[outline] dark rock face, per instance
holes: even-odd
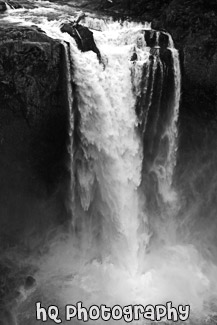
[[[0,33],[0,174],[1,183],[0,194],[0,240],[1,246],[11,244],[18,239],[22,239],[24,234],[31,236],[33,242],[38,231],[41,233],[54,223],[60,223],[67,219],[67,213],[65,205],[65,200],[69,177],[67,165],[68,161],[67,145],[69,144],[68,131],[68,113],[66,93],[66,84],[64,66],[64,49],[60,42],[49,38],[37,28],[15,27],[2,27]]]
[[[156,43],[156,34],[154,30],[148,30],[146,31],[145,32],[145,39],[147,46],[152,47],[154,47]]]
[[[74,24],[66,23],[61,26],[61,31],[63,32],[67,32],[70,36],[74,38],[76,42],[79,49],[84,52],[88,51],[92,51],[96,53],[99,60],[101,60],[101,57],[100,52],[96,45],[93,37],[93,33],[86,27],[78,24],[75,26],[72,25]]]
[[[157,33],[159,34],[158,39],[158,46],[160,46],[160,48],[164,50],[168,47],[169,43],[168,35],[164,32],[153,30],[145,30],[144,32],[146,44],[148,47],[152,47],[156,46],[157,37]]]
[[[0,13],[6,11],[7,9],[6,5],[4,1],[0,1]]]

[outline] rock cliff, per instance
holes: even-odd
[[[130,0],[114,0],[111,10],[118,11],[123,15],[134,19],[151,21],[154,29],[167,31],[172,35],[176,48],[179,48],[182,70],[182,97],[180,110],[179,127],[179,139],[178,162],[176,172],[177,177],[176,184],[184,194],[188,201],[193,201],[201,208],[194,214],[203,215],[215,215],[216,209],[214,202],[216,189],[217,142],[217,36],[216,32],[217,22],[217,2],[213,0],[208,1],[204,0],[138,0],[134,1]]]
[[[63,222],[67,217],[65,202],[67,187],[69,177],[67,164],[68,160],[67,146],[69,142],[68,135],[69,122],[66,92],[66,84],[64,66],[64,46],[57,40],[51,39],[36,27],[29,28],[3,25],[0,32],[0,169],[1,186],[0,191],[0,235],[2,247],[7,243],[21,238],[26,231],[32,239],[39,228],[44,230],[53,223]]]

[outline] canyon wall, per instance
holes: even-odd
[[[69,158],[67,148],[69,141],[68,135],[69,121],[66,88],[66,75],[64,69],[65,61],[64,48],[60,41],[51,39],[36,27],[22,27],[2,25],[0,35],[0,145],[0,231],[2,246],[10,244],[23,239],[24,232],[31,241],[36,236],[38,231],[46,231],[53,224],[64,223],[68,216],[66,200],[70,176],[68,170]]]

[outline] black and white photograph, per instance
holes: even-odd
[[[217,0],[0,0],[0,325],[83,325],[123,325],[127,324],[138,325],[217,325]]]

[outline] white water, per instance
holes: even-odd
[[[13,8],[11,5],[10,7],[6,1],[5,3],[7,10],[7,12],[12,10]]]
[[[53,243],[49,253],[41,261],[40,271],[37,276],[38,286],[47,302],[52,303],[52,299],[56,298],[61,305],[82,301],[86,306],[103,303],[111,306],[118,303],[122,305],[139,303],[144,305],[164,303],[171,300],[175,304],[191,304],[193,315],[201,317],[207,314],[207,304],[210,300],[211,292],[216,292],[215,276],[216,268],[204,260],[193,246],[176,242],[176,235],[173,225],[168,229],[162,228],[161,233],[167,244],[161,243],[153,248],[150,253],[147,249],[150,238],[150,230],[148,226],[148,213],[145,200],[139,189],[141,181],[142,161],[143,156],[141,138],[136,130],[137,122],[135,111],[136,96],[140,93],[141,73],[143,65],[149,66],[149,57],[150,49],[144,44],[142,49],[136,49],[139,60],[133,64],[130,59],[135,47],[136,41],[142,29],[151,27],[132,23],[125,24],[97,21],[96,27],[93,20],[87,19],[86,24],[94,28],[94,36],[97,44],[104,57],[108,60],[105,71],[99,63],[94,52],[81,53],[69,35],[61,33],[59,29],[62,20],[47,21],[45,10],[35,10],[28,10],[27,14],[9,18],[30,25],[37,11],[37,24],[50,36],[70,43],[70,57],[66,54],[68,73],[71,59],[75,68],[73,79],[77,87],[78,106],[81,116],[81,146],[77,157],[71,149],[72,163],[79,162],[76,168],[77,178],[77,190],[81,204],[72,199],[74,215],[73,224],[79,223],[79,242],[70,236]],[[169,140],[169,152],[164,166],[152,166],[158,177],[159,190],[165,201],[170,203],[169,209],[174,213],[174,191],[171,186],[176,159],[177,139],[177,124],[179,108],[181,79],[178,54],[170,40],[169,47],[173,56],[174,79],[175,85],[174,104],[166,134]],[[72,105],[71,76],[67,75],[69,104],[70,109]],[[71,110],[71,125],[73,125],[73,115]],[[174,239],[167,242],[167,236]],[[44,17],[38,18],[43,11]]]
[[[179,58],[179,54],[174,45],[171,35],[164,33],[168,36],[169,40],[168,48],[171,52],[173,62],[174,82],[174,97],[172,105],[173,105],[173,109],[171,112],[169,124],[168,124],[166,129],[165,134],[162,134],[162,139],[167,138],[169,143],[168,148],[167,157],[163,165],[161,164],[157,166],[154,162],[152,169],[158,176],[159,192],[160,192],[164,201],[175,205],[176,198],[177,199],[175,191],[172,187],[174,169],[176,165],[177,140],[178,134],[177,124],[179,115],[179,107],[181,95],[181,75]],[[157,33],[157,44],[159,44],[159,33]]]

